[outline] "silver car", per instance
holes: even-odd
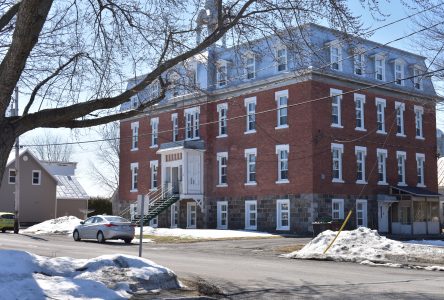
[[[101,215],[97,215],[89,218],[79,223],[81,224],[76,226],[73,232],[73,238],[75,241],[79,241],[82,239],[97,239],[98,243],[103,243],[107,240],[111,240],[122,239],[126,244],[130,244],[134,237],[135,231],[135,225],[131,224],[128,220],[118,216]]]

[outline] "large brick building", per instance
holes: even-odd
[[[306,233],[312,231],[312,221],[327,216],[342,220],[350,209],[354,211],[351,226],[367,226],[381,231],[402,234],[424,234],[437,233],[439,229],[436,165],[435,92],[429,77],[422,76],[426,69],[424,57],[362,39],[343,40],[340,32],[308,23],[300,32],[310,44],[304,53],[294,43],[272,37],[256,41],[249,49],[213,47],[208,52],[176,69],[174,78],[179,74],[191,74],[186,81],[197,85],[203,92],[174,88],[160,104],[138,117],[121,121],[120,198],[123,208],[134,202],[138,194],[153,194],[155,189],[166,189],[180,196],[180,200],[158,216],[158,226],[241,229]],[[155,84],[121,107],[129,110],[156,93]]]

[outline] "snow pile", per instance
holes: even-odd
[[[162,236],[172,236],[187,239],[185,238],[200,239],[213,239],[236,238],[251,238],[262,237],[262,238],[275,236],[275,235],[268,233],[252,231],[232,230],[203,229],[192,229],[170,228],[163,228],[143,227],[143,233],[147,235]],[[138,233],[137,229],[135,233]]]
[[[436,247],[408,244],[388,239],[379,235],[376,230],[372,230],[368,228],[361,227],[355,230],[341,232],[337,239],[330,249],[324,255],[323,253],[338,232],[328,230],[323,232],[306,245],[300,250],[283,256],[290,258],[331,260],[355,262],[372,265],[391,263],[393,266],[417,263],[422,264],[427,263],[440,264],[444,264],[444,249]],[[438,268],[444,270],[444,266]]]
[[[82,220],[74,216],[65,216],[54,219],[48,220],[30,227],[21,231],[21,233],[42,234],[69,234],[73,232],[75,226],[79,225]]]
[[[47,258],[23,251],[5,250],[0,250],[0,294],[2,299],[123,299],[130,298],[132,293],[138,288],[143,290],[174,289],[180,288],[181,286],[174,273],[170,270],[146,259],[124,255],[106,255],[91,259],[75,259],[66,257],[54,258]]]
[[[440,247],[444,247],[444,240],[411,240],[406,242],[406,243],[415,244],[427,245]]]

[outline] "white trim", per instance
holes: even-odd
[[[355,146],[356,163],[358,164],[358,154],[362,153],[362,162],[361,160],[362,166],[362,179],[358,179],[356,180],[356,184],[365,184],[367,183],[366,178],[366,164],[367,148],[365,147],[359,146]]]
[[[217,88],[221,88],[227,86],[228,84],[228,64],[226,60],[220,59],[216,61],[216,86]],[[221,67],[222,68],[225,68],[225,72],[220,72]]]
[[[217,201],[217,229],[227,229],[228,227],[228,201]],[[223,219],[222,218],[222,213],[225,212],[225,225],[223,225],[221,224]],[[226,209],[225,211],[222,210],[222,206],[225,205]]]
[[[385,128],[385,113],[386,103],[386,99],[376,97],[375,99],[376,113],[376,120],[378,123],[378,113],[379,115],[378,109],[378,105],[381,104],[382,109],[381,113],[382,117],[382,123],[381,121],[382,128],[381,130],[377,129],[376,133],[381,134],[387,134]]]
[[[368,201],[365,199],[357,199],[356,202],[356,221],[357,227],[366,227],[368,226]],[[358,224],[358,203],[366,204],[364,206],[363,204],[362,215],[362,220],[363,224],[360,226]]]
[[[136,151],[138,150],[139,136],[139,121],[137,121],[131,123],[131,138],[132,136],[131,143],[131,147],[130,151]],[[137,143],[137,146],[134,145]]]
[[[377,184],[380,185],[388,185],[387,180],[387,158],[388,154],[387,149],[383,149],[377,148],[376,151],[377,155],[376,159],[377,157],[378,176],[378,180]],[[384,180],[382,181],[379,180],[379,156],[382,155],[384,159],[383,161],[383,165],[382,170],[383,170]]]
[[[424,119],[424,108],[421,106],[414,105],[415,123],[415,138],[418,139],[424,140],[424,131],[423,127]],[[417,119],[418,112],[420,117],[419,127],[417,126],[418,124],[418,117]],[[420,133],[420,135],[417,134],[417,130],[419,129]]]
[[[290,200],[288,199],[277,199],[276,202],[276,230],[285,231],[291,230],[290,229],[291,212],[290,205]],[[282,215],[281,204],[287,204],[288,208],[288,210],[285,210],[283,211],[286,212],[288,211],[288,225],[284,226],[282,224]]]
[[[417,185],[417,187],[426,187],[425,184],[425,154],[421,153],[416,153],[416,158],[417,174],[418,172],[418,164],[421,160],[422,165],[421,168],[421,176],[422,182],[418,182]]]
[[[250,97],[244,99],[244,105],[246,109],[246,126],[244,134],[256,133],[256,109],[257,101],[256,97]],[[252,115],[254,119],[254,129],[249,129],[249,123],[250,115]],[[254,112],[250,112],[249,109],[249,104],[254,104]]]
[[[178,227],[179,219],[179,210],[178,212],[179,206],[176,204],[178,203],[173,203],[170,207],[170,228],[176,228]],[[177,210],[177,220],[176,217],[176,208]],[[177,221],[176,223],[173,221]]]
[[[226,103],[221,103],[217,105],[218,119],[218,136],[217,134],[216,138],[221,138],[226,137],[228,136],[227,131],[228,133],[228,126],[227,128],[228,122],[227,118],[228,108],[228,103],[224,102]],[[225,125],[225,132],[227,133],[221,134],[222,128],[221,124],[224,119]],[[224,110],[225,114],[224,118],[222,118],[222,113]]]
[[[334,41],[330,42],[329,47],[330,45],[330,69],[336,71],[341,71],[343,70],[342,61],[342,49],[341,44],[342,43]],[[337,51],[337,62],[336,59],[334,61],[334,57],[333,50],[336,49]],[[338,67],[337,69],[332,65],[335,63],[336,63]]]
[[[42,180],[41,171],[42,170],[32,170],[32,174],[31,181],[32,185],[41,185]],[[34,174],[37,173],[38,175],[38,183],[34,183]]]
[[[197,222],[197,207],[195,202],[187,202],[187,228],[194,229],[196,228]],[[191,218],[192,214],[191,207],[194,207],[194,225],[191,224]]]
[[[289,144],[283,144],[281,145],[276,145],[276,154],[278,157],[277,161],[278,165],[278,180],[275,182],[278,184],[290,183],[288,178],[289,174]],[[282,178],[282,172],[281,165],[282,161],[280,156],[281,152],[286,152],[287,154],[287,160],[286,158],[287,164],[287,178]]]
[[[256,170],[257,158],[257,148],[250,148],[244,150],[244,154],[246,161],[246,180],[245,185],[257,185],[257,180],[256,176],[257,174]],[[252,165],[254,164],[254,168],[255,170],[254,175],[255,173],[255,179],[254,181],[250,181],[250,165]],[[255,159],[254,163],[252,163],[249,162],[249,157],[250,155],[254,155]]]
[[[288,101],[289,99],[288,94],[288,90],[281,90],[283,91],[279,91],[275,92],[275,99],[277,107],[277,125],[274,129],[288,128]],[[284,124],[280,124],[280,115],[281,109],[286,109],[286,118],[287,116],[286,123]],[[286,105],[280,105],[280,99],[281,97],[285,97],[287,102]]]
[[[252,154],[257,155],[257,148],[249,148],[244,150],[244,155],[246,159],[247,155],[248,154]]]
[[[9,168],[8,171],[8,184],[15,184],[16,182],[17,173],[15,172],[15,168]],[[11,176],[11,171],[14,171],[15,173],[15,175],[13,176]],[[14,177],[14,182],[11,182],[11,177]]]
[[[226,160],[225,170],[226,172],[225,177],[226,175],[226,182],[227,180],[228,162],[228,152],[219,152],[215,155],[217,155],[217,161],[218,179],[218,183],[217,187],[226,187],[228,186],[228,182],[222,183],[222,167],[221,162],[222,164],[222,158],[225,158]]]
[[[402,86],[406,85],[405,84],[405,80],[403,79],[405,76],[405,61],[404,61],[400,59],[395,59],[394,62],[393,69],[394,75],[395,85]],[[400,82],[398,85],[397,80],[397,74],[398,72],[396,68],[398,67],[396,66],[400,66]]]
[[[396,113],[395,111],[396,123],[396,127],[398,124],[398,113],[399,113],[401,129],[402,129],[400,133],[399,134],[397,129],[396,132],[396,136],[401,137],[406,137],[405,132],[404,112],[405,110],[405,103],[400,102],[396,101],[395,103],[395,107]]]
[[[405,151],[396,151],[396,157],[397,165],[396,163],[397,168],[397,172],[396,173],[399,180],[399,157],[403,157],[402,169],[403,173],[403,181],[398,181],[398,185],[401,186],[406,186],[406,162],[407,156]]]
[[[275,48],[276,66],[276,73],[285,72],[289,69],[288,66],[288,50],[286,46],[282,44],[280,44]],[[283,70],[279,70],[279,58],[278,54],[280,50],[285,50],[285,56],[282,57],[285,58],[285,67]]]
[[[151,144],[150,148],[154,148],[158,147],[158,141],[159,123],[159,117],[154,117],[156,118],[151,118],[150,122],[151,126]]]
[[[257,219],[258,211],[257,200],[245,200],[245,213],[244,217],[245,223],[245,230],[257,230]],[[253,204],[255,205],[255,210],[253,210],[254,214],[255,214],[255,224],[256,225],[252,226],[249,224],[251,220],[250,218],[250,214],[252,211],[250,211],[250,205],[254,205]],[[248,227],[247,225],[248,223]]]
[[[254,80],[256,77],[256,60],[255,53],[251,51],[248,51],[245,55],[244,59],[245,65],[244,69],[245,73],[245,80]],[[248,78],[249,73],[248,71],[251,66],[253,71],[253,73],[252,71],[253,77],[252,78]],[[252,64],[248,64],[248,60],[250,59],[253,59],[253,63]]]
[[[197,106],[193,107],[184,109],[184,115],[196,113],[196,112],[200,114],[200,106]]]
[[[385,54],[381,53],[379,53],[374,55],[374,61],[375,75],[375,79],[381,81],[385,81],[386,79],[386,63]],[[380,61],[381,61],[381,79],[378,79],[378,67],[377,62]]]
[[[159,186],[159,182],[158,171],[159,171],[158,166],[158,160],[151,160],[150,163],[150,191],[155,191],[157,190]],[[156,173],[156,186],[154,186],[154,173]],[[153,171],[155,170],[156,172]]]
[[[332,199],[332,209],[331,213],[333,221],[334,220],[343,220],[344,218],[344,199]],[[339,203],[339,209],[337,210],[334,209],[334,203]],[[338,213],[338,217],[340,218],[334,218],[334,212],[337,211]]]
[[[337,183],[342,183],[344,182],[343,177],[343,160],[342,158],[344,150],[344,145],[342,144],[331,143],[332,159],[332,182]],[[338,157],[339,163],[338,162],[339,167],[339,171],[338,169],[339,174],[339,178],[334,178],[333,175],[333,171],[334,164],[333,157],[333,153],[336,149],[337,150],[339,151],[339,155]]]
[[[366,96],[362,94],[360,94],[354,93],[355,111],[356,117],[355,115],[355,120],[357,123],[358,117],[358,111],[356,107],[356,103],[359,99],[361,104],[359,110],[361,122],[361,126],[356,126],[355,130],[360,131],[366,131],[365,126],[365,111],[364,106],[366,102]]]
[[[333,113],[333,107],[336,106],[337,105],[338,113],[338,123],[331,123],[331,127],[342,128],[343,128],[342,119],[342,108],[341,110],[342,102],[342,90],[335,89],[331,88],[330,91],[330,97],[332,105],[332,111]],[[338,102],[336,105],[334,104],[333,103],[333,97],[334,97],[337,96]],[[331,114],[331,115],[332,116],[334,114]]]
[[[138,186],[138,178],[139,172],[138,163],[136,162],[130,164],[131,173],[131,177],[130,192],[137,192],[138,190],[138,188],[136,187],[134,187],[136,182],[137,186]],[[137,169],[135,173],[134,170],[136,169]],[[137,180],[134,180],[135,179]]]
[[[179,126],[178,117],[178,113],[173,113],[172,115],[171,113],[172,131],[172,140],[174,143],[177,139],[179,132]]]

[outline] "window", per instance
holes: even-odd
[[[256,132],[256,114],[255,116],[256,110],[256,97],[250,97],[252,98],[247,98],[244,100],[244,104],[246,108],[247,113],[246,124],[246,129],[245,133],[247,134]]]
[[[227,135],[227,113],[228,105],[227,103],[217,104],[218,120],[218,136],[216,137],[226,137]]]
[[[131,163],[130,168],[131,166],[131,188],[130,192],[137,192],[138,188],[138,163]]]
[[[152,118],[151,121],[151,127],[152,131],[151,136],[151,147],[157,147],[158,145],[158,128],[159,118]]]
[[[332,122],[331,126],[333,127],[337,127],[342,128],[341,115],[341,110],[342,92],[341,90],[331,89],[330,90],[330,94],[332,101]]]
[[[406,156],[406,152],[402,151],[398,151],[396,152],[397,158],[397,167],[398,173],[397,171],[398,177],[398,185],[403,186],[407,185],[406,184],[405,173],[405,166]]]
[[[151,190],[157,190],[158,184],[158,161],[156,160],[152,160],[151,162],[150,160],[151,178]]]
[[[217,228],[220,229],[227,229],[228,225],[228,202],[226,201],[218,201],[217,204]]]
[[[419,139],[424,139],[423,132],[423,115],[424,111],[423,107],[417,106],[415,104],[414,108],[415,118],[415,124],[416,138]]]
[[[286,71],[287,69],[287,50],[285,46],[281,46],[281,47],[277,49],[276,53],[277,61],[277,71],[279,72]]]
[[[253,148],[249,149],[245,149],[245,155],[247,166],[247,173],[246,171],[247,176],[245,185],[256,185],[256,160],[257,152],[256,148]]]
[[[367,227],[367,200],[363,200],[359,199],[357,200],[356,201],[356,221],[357,227]]]
[[[397,133],[396,135],[401,137],[405,137],[404,128],[404,116],[405,104],[400,102],[395,102],[396,116]]]
[[[133,122],[132,124],[131,122],[132,137],[131,150],[133,151],[138,149],[138,138],[139,122]]]
[[[246,66],[245,71],[246,75],[246,79],[250,80],[255,78],[255,57],[254,53],[249,53],[246,58]]]
[[[377,133],[386,134],[385,127],[385,114],[386,100],[381,98],[376,98],[375,100],[376,104],[377,118]]]
[[[255,200],[248,200],[246,201],[245,202],[245,229],[248,230],[257,230],[257,201]]]
[[[384,56],[380,54],[381,55],[375,55],[375,79],[378,80],[384,81],[385,79],[385,60]]]
[[[32,185],[40,185],[41,183],[41,171],[39,170],[33,170],[32,173]]]
[[[331,144],[332,156],[332,182],[338,182],[342,183],[344,182],[342,178],[342,156],[344,148],[342,144],[333,144],[335,143]]]
[[[385,149],[377,149],[378,178],[378,185],[387,185],[386,164],[387,154],[387,150]]]
[[[365,95],[359,94],[354,94],[355,107],[356,117],[356,126],[355,130],[364,131],[365,131],[364,118],[364,109],[365,99]]]
[[[218,154],[217,152],[218,172],[218,186],[220,187],[227,186],[227,168],[228,152],[219,152]]]
[[[395,62],[394,69],[395,67],[394,73],[395,71],[395,84],[398,85],[403,86],[404,84],[403,77],[404,79],[404,64],[401,62]]]
[[[336,45],[330,45],[330,65],[332,70],[335,70],[342,71],[342,49],[339,44],[334,44]]]
[[[357,178],[356,183],[361,184],[365,184],[366,182],[366,163],[365,165],[367,151],[366,147],[355,146],[355,150],[356,158],[357,169],[356,178]]]
[[[196,203],[194,202],[188,202],[187,205],[187,228],[196,228],[196,217],[197,213],[196,208]]]
[[[424,172],[425,155],[420,153],[417,153],[416,155],[417,169],[417,186],[420,187],[425,187]]]
[[[178,122],[178,115],[177,113],[173,113],[171,116],[172,124],[172,138],[173,142],[178,140],[179,127]]]
[[[356,75],[360,75],[360,76],[364,74],[365,64],[365,55],[361,53],[358,53],[354,54],[354,74]]]
[[[413,70],[413,78],[414,88],[418,90],[422,90],[423,88],[423,83],[424,71],[419,68],[416,68],[416,66]]]
[[[191,108],[185,109],[185,115],[186,125],[185,123],[186,140],[199,139],[199,123],[200,107],[195,107]]]
[[[179,205],[176,203],[175,203],[171,205],[171,228],[176,228],[178,227],[179,213]]]
[[[217,63],[217,85],[218,87],[222,87],[226,86],[227,82],[227,62],[223,60],[219,60]]]
[[[340,220],[344,219],[344,200],[342,199],[332,199],[332,219],[335,220]]]
[[[16,173],[15,169],[9,169],[8,183],[11,184],[15,184],[16,182]]]
[[[281,128],[287,128],[288,126],[288,90],[284,90],[286,91],[280,91],[275,93],[275,98],[277,105],[277,125],[276,129]]]
[[[158,216],[154,217],[154,218],[150,220],[149,225],[150,226],[154,228],[157,228],[158,226]]]
[[[287,183],[289,182],[288,177],[288,162],[289,146],[290,145],[287,144],[283,145],[276,145],[276,153],[278,156],[278,179],[276,183]]]
[[[277,207],[277,225],[276,230],[290,230],[290,201],[287,199],[280,199],[279,201],[278,199],[276,203]]]

